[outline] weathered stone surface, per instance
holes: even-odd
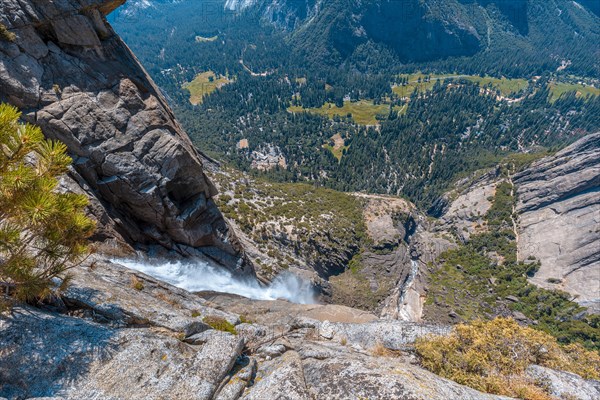
[[[266,358],[275,358],[281,355],[286,351],[286,347],[282,344],[274,344],[270,345],[266,345],[258,348],[256,353]]]
[[[347,341],[348,345],[368,351],[379,344],[395,351],[410,348],[416,338],[431,334],[443,335],[449,333],[449,327],[392,320],[384,320],[363,311],[347,307],[334,305],[307,305],[291,304],[284,301],[256,301],[245,299],[232,295],[220,294],[216,295],[206,295],[210,305],[230,312],[242,314],[254,324],[240,324],[236,328],[240,335],[246,337],[250,343],[262,343],[257,349],[262,348],[266,355],[271,350],[282,350],[269,347],[275,339],[296,330],[308,329],[312,331],[316,337],[337,342]]]
[[[347,323],[333,323],[326,321],[315,326],[319,335],[327,339],[339,342],[346,342],[350,345],[369,351],[379,345],[383,345],[385,348],[393,350],[404,350],[411,348],[417,338],[433,334],[436,335],[444,335],[450,333],[450,328],[446,326],[441,326],[421,324],[400,321],[386,320],[379,320],[371,322],[359,324]]]
[[[226,335],[216,331],[211,331],[213,337],[198,349],[188,349],[175,339],[165,340],[161,337],[153,348],[147,345],[153,341],[147,340],[133,343],[112,357],[111,362],[103,365],[96,373],[88,375],[85,383],[73,391],[71,398],[88,398],[89,393],[103,392],[110,396],[126,399],[174,398],[191,399],[212,399],[217,387],[233,365],[243,348],[243,342],[231,335]],[[169,354],[169,344],[179,351]],[[165,363],[161,365],[156,363],[157,358]],[[132,370],[136,372],[127,374]],[[107,382],[111,383],[106,387]]]
[[[62,192],[86,195],[89,200],[87,211],[88,215],[94,219],[97,223],[96,230],[90,239],[96,243],[98,252],[103,254],[123,257],[126,256],[133,257],[136,253],[132,246],[124,239],[127,235],[122,226],[110,215],[105,207],[99,199],[94,195],[92,190],[81,176],[70,166],[69,173],[60,177],[58,189]]]
[[[213,307],[228,311],[228,312],[244,316],[255,324],[260,324],[266,326],[274,326],[293,325],[298,318],[308,318],[312,320],[321,321],[360,323],[373,321],[378,319],[376,315],[365,311],[340,305],[322,304],[294,304],[283,300],[261,301],[255,301],[237,295],[217,293],[201,293],[200,295]],[[245,323],[239,326],[249,328]]]
[[[46,136],[66,143],[73,158],[77,184],[86,185],[85,192],[94,199],[95,217],[100,205],[110,221],[99,219],[100,226],[107,224],[125,240],[138,245],[157,245],[186,254],[200,251],[230,268],[252,274],[252,268],[244,259],[238,242],[212,200],[217,190],[203,173],[203,157],[194,147],[175,119],[165,100],[137,60],[103,18],[125,0],[102,0],[34,1],[5,0],[0,3],[0,21],[17,35],[14,43],[0,41],[0,101],[7,101],[21,108],[27,121],[40,125]]]
[[[553,156],[542,159],[514,177],[518,197],[519,229],[518,246],[520,259],[525,260],[531,256],[541,260],[541,268],[530,281],[542,287],[564,290],[576,296],[578,302],[599,313],[600,309],[600,132],[583,138]]]
[[[439,231],[454,232],[462,242],[468,241],[471,235],[485,231],[485,216],[492,204],[491,200],[495,194],[497,186],[499,182],[497,171],[495,169],[474,180],[468,178],[456,184],[456,189],[447,195],[452,200],[449,204],[447,211],[441,216],[437,229]]]
[[[411,400],[416,399],[501,399],[501,397],[484,394],[442,378],[409,364],[401,358],[375,357],[334,343],[292,339],[292,343],[295,348],[288,351],[280,357],[260,363],[255,384],[247,389],[241,399],[362,399],[360,398]]]
[[[257,364],[255,359],[251,358],[244,358],[239,366],[240,368],[236,373],[226,378],[222,384],[220,390],[214,400],[236,400],[241,396],[247,386],[250,385],[256,374]]]
[[[41,396],[58,396],[66,399],[154,399],[169,398],[192,399],[211,399],[222,380],[230,370],[244,345],[241,339],[212,330],[208,341],[201,346],[189,346],[170,336],[150,328],[116,328],[80,318],[48,313],[28,308],[15,310],[11,316],[1,318],[0,326],[0,395],[11,399]]]
[[[338,399],[357,398],[380,399],[429,399],[497,399],[501,397],[484,394],[436,376],[428,372],[407,364],[403,364],[391,359],[381,359],[365,356],[360,357],[336,358],[322,360],[316,359],[309,359],[305,361],[304,372],[311,392],[318,398]]]
[[[354,196],[364,199],[366,202],[363,213],[368,234],[373,241],[375,246],[384,247],[387,245],[395,246],[399,244],[400,240],[404,239],[407,233],[405,228],[400,222],[402,215],[407,216],[416,211],[416,207],[411,203],[404,199],[389,196],[377,195],[372,195],[361,193],[354,193]]]
[[[575,374],[567,372],[554,370],[536,365],[532,365],[526,370],[527,375],[536,381],[549,388],[549,393],[554,396],[561,399],[595,400],[600,398],[600,381],[590,380],[586,380]]]
[[[256,383],[244,394],[243,399],[254,400],[274,399],[283,400],[309,400],[311,399],[304,376],[302,360],[296,351],[288,351],[282,356],[269,363],[263,364],[257,373]]]
[[[186,291],[157,280],[142,273],[130,270],[117,264],[100,260],[92,260],[82,266],[72,270],[73,280],[64,297],[66,302],[73,307],[91,311],[110,321],[123,325],[148,325],[165,328],[188,336],[210,329],[202,322],[203,318],[209,316],[222,318],[234,324],[239,323],[239,316],[209,307],[204,300]]]

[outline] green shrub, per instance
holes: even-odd
[[[130,286],[134,289],[138,291],[142,291],[144,289],[144,285],[143,283],[137,276],[133,275],[132,274],[130,282]]]
[[[45,140],[40,127],[19,123],[20,113],[14,107],[0,103],[0,285],[4,290],[5,299],[11,301],[40,301],[58,293],[65,288],[69,281],[66,271],[76,265],[87,253],[87,238],[94,232],[95,224],[83,213],[88,199],[84,196],[71,193],[57,193],[58,176],[65,173],[72,160],[66,154],[66,146],[58,141]],[[63,279],[60,287],[54,288],[53,280],[58,277]]]
[[[0,40],[2,40],[12,42],[16,39],[16,35],[8,30],[8,29],[4,24],[0,23]]]
[[[252,324],[254,323],[252,319],[251,319],[246,315],[240,315],[240,322],[243,323]]]
[[[203,322],[212,327],[213,329],[221,331],[230,333],[236,335],[237,333],[235,329],[235,326],[222,317],[211,316],[203,317]]]

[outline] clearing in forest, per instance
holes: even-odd
[[[557,100],[560,96],[568,92],[575,92],[578,97],[584,96],[585,97],[589,95],[600,96],[600,89],[593,86],[574,83],[554,82],[549,84],[550,92],[550,101],[553,102]]]
[[[293,106],[288,108],[289,112],[297,113],[305,111],[322,115],[332,118],[336,116],[343,118],[350,117],[356,124],[363,125],[377,125],[380,123],[377,119],[377,115],[386,116],[389,114],[390,104],[374,104],[373,101],[363,100],[354,102],[350,101],[344,101],[343,107],[338,107],[334,104],[329,102],[318,108],[304,108],[300,106]]]
[[[196,75],[195,79],[191,82],[184,84],[182,87],[190,92],[190,104],[197,105],[202,103],[204,96],[209,95],[217,89],[222,87],[232,82],[233,81],[224,76],[216,76],[214,72],[208,71]]]
[[[421,92],[429,90],[434,86],[438,79],[441,83],[446,79],[464,79],[478,84],[482,87],[486,86],[490,84],[496,89],[500,91],[501,95],[506,97],[517,93],[528,87],[528,81],[525,79],[510,79],[506,78],[482,77],[475,75],[445,74],[432,74],[428,75],[421,73],[416,73],[409,75],[400,75],[400,77],[405,79],[404,84],[393,86],[392,91],[401,97],[409,97],[416,89]]]
[[[323,145],[323,148],[328,149],[339,162],[343,155],[344,150],[347,150],[349,146],[346,146],[344,140],[340,134],[336,134],[332,136],[330,142]],[[333,145],[330,143],[333,142]]]

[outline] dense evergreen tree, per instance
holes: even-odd
[[[92,234],[95,224],[82,212],[88,200],[85,196],[71,193],[60,193],[56,191],[58,175],[65,173],[72,160],[66,155],[66,145],[55,141],[45,140],[39,127],[18,123],[20,113],[14,108],[5,104],[0,104],[0,289],[0,305],[6,306],[13,299],[24,301],[41,301],[65,288],[68,283],[68,276],[64,273],[86,254],[87,237]],[[56,288],[53,280],[59,276],[63,283]]]

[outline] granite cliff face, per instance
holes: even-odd
[[[97,239],[116,237],[127,243],[145,247],[157,245],[184,254],[205,255],[232,269],[241,269],[251,274],[251,267],[244,263],[241,248],[212,200],[217,191],[203,173],[203,157],[193,146],[177,122],[160,92],[134,56],[105,20],[106,15],[122,4],[125,0],[93,0],[31,1],[3,0],[0,6],[0,22],[17,36],[14,41],[0,40],[0,101],[7,101],[23,110],[25,119],[42,127],[45,136],[66,142],[75,165],[70,178],[65,180],[67,190],[85,190],[92,200],[91,210],[100,224]]]
[[[460,242],[467,242],[472,235],[485,231],[484,217],[491,206],[491,200],[499,183],[508,180],[514,184],[516,197],[515,209],[518,259],[527,263],[541,261],[541,267],[529,281],[544,288],[561,290],[572,294],[575,301],[595,312],[600,312],[600,135],[596,132],[581,139],[556,154],[542,158],[512,177],[501,177],[497,168],[490,171],[461,189],[447,194],[438,204],[441,214],[436,229],[440,232],[453,233]]]
[[[580,140],[551,157],[544,158],[514,177],[518,198],[517,210],[519,214],[519,235],[518,240],[519,258],[525,260],[531,256],[541,260],[541,267],[531,281],[539,286],[563,290],[576,296],[576,301],[599,313],[600,309],[600,133],[595,133]]]

